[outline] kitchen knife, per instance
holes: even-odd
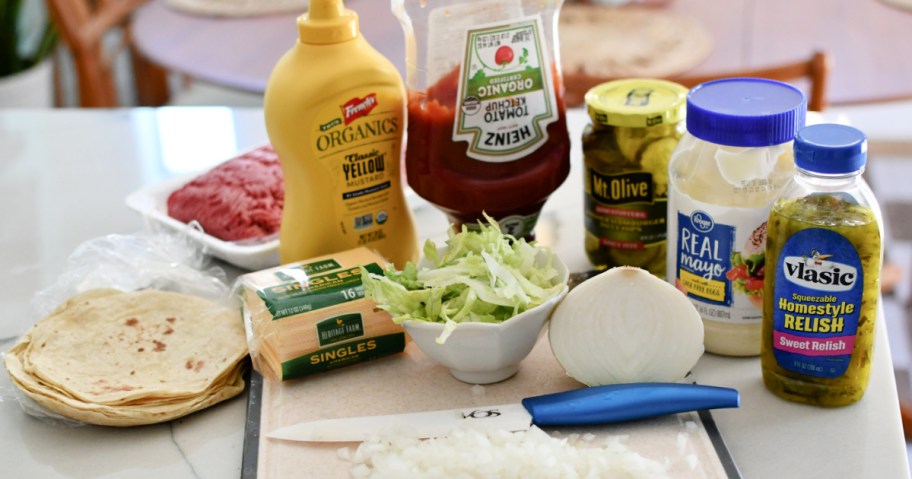
[[[683,383],[633,383],[591,387],[522,399],[522,404],[513,404],[400,414],[319,420],[299,423],[278,429],[268,434],[269,438],[308,442],[338,442],[361,441],[380,435],[405,434],[419,438],[442,437],[459,427],[470,427],[491,430],[519,431],[529,429],[533,424],[541,427],[597,425],[615,423],[695,410],[738,407],[740,403],[739,393],[735,389]]]

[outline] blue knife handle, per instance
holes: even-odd
[[[683,383],[631,383],[625,384],[597,386],[522,399],[522,404],[529,412],[533,419],[533,423],[540,426],[567,426],[609,424],[683,412],[706,409],[739,407],[740,403],[739,393],[735,389]]]

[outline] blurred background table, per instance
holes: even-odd
[[[900,9],[912,11],[912,0],[879,0],[886,4]]]
[[[135,12],[133,20],[133,39],[140,50],[151,60],[173,71],[214,84],[256,93],[264,92],[269,75],[278,59],[292,47],[297,38],[296,19],[303,12],[244,17],[238,16],[211,16],[187,13],[168,6],[165,0],[153,0]],[[346,6],[358,12],[364,37],[390,59],[401,72],[405,72],[403,31],[391,12],[389,2],[380,0],[347,0]]]
[[[684,74],[701,75],[778,65],[808,57],[816,50],[827,50],[834,62],[828,96],[830,105],[912,98],[912,57],[900,54],[901,47],[912,44],[912,13],[890,6],[895,0],[729,0],[724,1],[672,0],[661,6],[631,5],[623,8],[642,8],[665,11],[694,21],[710,34],[712,47],[707,57]],[[164,0],[152,0],[135,13],[133,28],[134,38],[140,50],[152,60],[171,70],[220,85],[253,92],[263,92],[269,75],[277,59],[294,44],[296,36],[295,13],[249,17],[218,17],[184,13],[167,6]],[[358,12],[364,36],[405,74],[404,35],[386,0],[347,0],[346,6]],[[593,37],[593,46],[599,42],[599,37]]]

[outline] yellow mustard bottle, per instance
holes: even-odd
[[[401,76],[391,62],[373,48],[360,33],[357,13],[344,7],[342,0],[310,0],[309,10],[297,19],[298,41],[277,63],[270,77],[265,94],[264,111],[267,133],[282,165],[285,181],[285,199],[280,234],[280,261],[284,264],[362,246],[373,249],[400,268],[418,258],[418,240],[412,214],[404,197],[400,172],[403,134],[405,130],[405,91]]]

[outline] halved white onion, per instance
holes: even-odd
[[[666,282],[639,268],[626,266],[610,269],[584,282],[572,290],[556,308],[550,320],[549,340],[554,355],[568,375],[589,386],[636,382],[669,382],[681,379],[691,370],[704,352],[702,319],[694,306],[684,294]]]

